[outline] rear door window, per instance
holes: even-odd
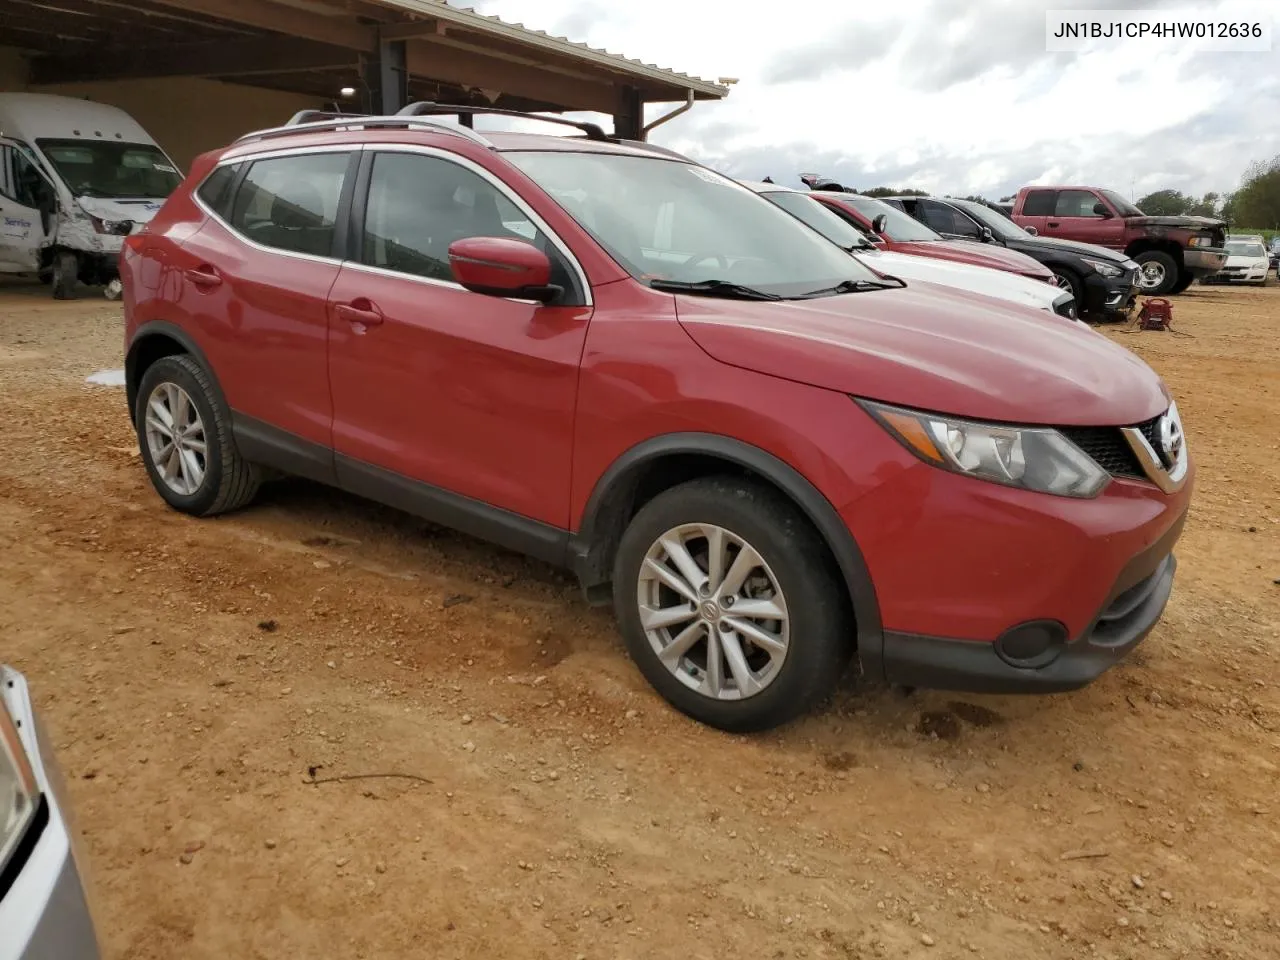
[[[333,257],[338,210],[350,155],[346,152],[327,152],[270,158],[253,162],[236,193],[228,220],[232,228],[253,242],[272,249],[323,257]]]
[[[1098,196],[1091,191],[1075,190],[1063,190],[1058,193],[1053,215],[1059,217],[1088,218],[1099,219],[1099,214],[1095,212],[1094,207],[1100,202]]]
[[[1056,198],[1056,192],[1051,190],[1033,190],[1028,192],[1024,200],[1021,212],[1023,216],[1034,217],[1045,217],[1053,215]]]

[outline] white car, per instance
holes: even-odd
[[[34,714],[29,692],[22,676],[0,664],[0,960],[98,960],[100,953],[82,879],[75,834],[68,821],[68,800],[46,739]]]
[[[805,192],[768,182],[739,181],[849,252],[876,272],[903,280],[930,283],[991,297],[1054,313],[1085,325],[1077,316],[1077,307],[1072,293],[1051,284],[990,268],[881,250],[870,243],[859,232]]]
[[[1220,271],[1206,278],[1206,282],[1214,283],[1225,282],[1238,282],[1264,285],[1267,279],[1270,262],[1266,249],[1261,240],[1229,238],[1224,245],[1228,256],[1224,266]]]

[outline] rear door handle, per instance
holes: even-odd
[[[1059,227],[1061,222],[1056,221],[1048,221],[1046,226],[1053,227]]]
[[[187,269],[184,274],[189,281],[198,287],[211,288],[221,285],[222,279],[213,267],[207,264],[203,264],[195,268]]]
[[[369,327],[381,324],[385,318],[383,314],[368,298],[358,298],[348,303],[342,303],[335,305],[335,315],[348,323]]]

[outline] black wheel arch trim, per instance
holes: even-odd
[[[657,459],[673,455],[710,456],[747,469],[767,480],[789,497],[813,523],[834,556],[847,587],[855,618],[858,649],[864,672],[882,674],[883,630],[874,585],[860,548],[830,501],[796,469],[767,451],[739,440],[716,434],[687,432],[662,435],[639,443],[615,459],[593,487],[577,530],[570,542],[569,564],[589,593],[609,580],[612,548],[621,532],[620,520],[611,528],[608,504],[620,495],[629,495],[644,466]]]
[[[159,336],[175,341],[182,346],[185,352],[193,356],[207,375],[218,399],[226,407],[226,401],[215,371],[201,348],[191,336],[179,326],[163,320],[154,320],[144,324],[137,329],[129,343],[125,358],[126,392],[130,421],[134,419],[138,385],[142,375],[135,370],[140,346],[147,340]]]

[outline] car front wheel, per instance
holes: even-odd
[[[1179,280],[1179,267],[1171,256],[1160,251],[1147,251],[1133,258],[1140,265],[1139,281],[1142,293],[1147,296],[1160,296],[1170,292]]]
[[[242,459],[232,437],[230,416],[204,369],[189,355],[163,357],[146,370],[139,385],[134,417],[142,459],[155,489],[168,504],[178,510],[198,516],[214,515],[236,509],[251,501],[261,483],[258,468]]]
[[[711,726],[739,733],[776,727],[811,709],[831,693],[850,654],[852,631],[842,587],[824,543],[809,522],[792,504],[766,486],[730,478],[709,478],[684,483],[657,496],[640,510],[622,537],[614,568],[614,601],[620,627],[630,653],[649,682],[680,711]]]

